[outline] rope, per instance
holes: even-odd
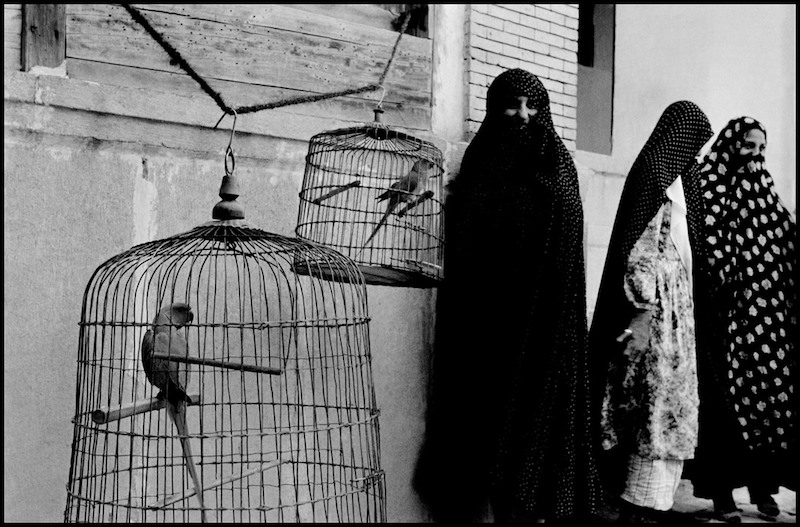
[[[240,114],[249,113],[291,105],[324,100],[326,99],[378,90],[382,86],[373,84],[367,86],[335,92],[305,96],[281,100],[275,102],[239,107],[236,111]]]
[[[388,73],[388,71],[393,61],[401,39],[403,35],[406,31],[410,20],[412,11],[410,10],[405,13],[404,20],[400,30],[389,60],[385,69],[379,80],[378,84],[382,85]]]
[[[177,64],[198,83],[203,90],[211,97],[222,110],[231,115],[232,110],[225,102],[220,94],[212,89],[211,87],[166,40],[154,29],[143,15],[137,10],[128,4],[121,4],[131,15],[134,20],[144,27],[144,28],[162,47],[170,56],[173,62]]]
[[[240,106],[234,109],[225,102],[222,96],[209,85],[180,54],[148,21],[140,12],[129,4],[122,4],[136,22],[140,24],[151,36],[168,54],[172,60],[176,64],[198,83],[204,92],[210,96],[225,114],[245,114],[292,105],[318,101],[343,96],[375,91],[383,88],[383,84],[394,59],[401,39],[407,28],[410,19],[411,11],[407,11],[404,16],[404,20],[390,57],[382,74],[377,84],[372,84],[362,87],[327,93],[295,97],[272,102],[247,106]]]

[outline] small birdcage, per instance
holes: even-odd
[[[65,522],[385,522],[385,481],[380,465],[379,423],[372,377],[365,280],[352,260],[327,247],[262,231],[245,223],[236,199],[235,180],[225,175],[213,221],[172,237],[138,245],[100,265],[86,287],[80,324],[76,408]],[[161,371],[178,372],[185,391],[185,434],[168,415],[169,392],[162,396],[146,371],[144,356],[161,359]],[[311,270],[317,264],[336,272],[340,281],[321,280],[313,273],[297,274],[293,269],[298,263]],[[176,309],[187,303],[192,315],[157,326],[166,306]],[[148,330],[156,343],[145,348]]]
[[[443,241],[443,155],[435,145],[389,127],[380,123],[380,107],[375,110],[375,121],[362,126],[323,132],[311,138],[307,156],[296,229],[297,237],[332,247],[356,261],[368,284],[390,285],[406,287],[433,287],[441,280]],[[316,269],[324,271],[324,263]]]

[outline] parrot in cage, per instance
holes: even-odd
[[[160,309],[153,322],[153,327],[145,333],[142,343],[142,362],[147,379],[155,387],[161,390],[157,397],[164,400],[168,415],[174,423],[181,441],[184,460],[193,482],[200,506],[202,522],[206,522],[206,514],[199,480],[193,460],[186,421],[186,414],[188,373],[186,364],[153,357],[154,352],[184,357],[188,356],[188,344],[181,330],[184,326],[192,321],[195,316],[187,303],[173,303]]]
[[[407,174],[394,183],[385,191],[377,197],[378,202],[387,200],[386,209],[383,216],[363,246],[366,247],[374,237],[378,231],[387,221],[390,214],[402,203],[406,203],[412,200],[415,196],[418,190],[424,185],[429,173],[435,166],[433,162],[425,159],[418,159]]]

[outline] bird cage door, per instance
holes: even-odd
[[[300,200],[296,233],[299,238],[323,244],[333,248],[355,261],[368,284],[389,285],[404,287],[433,287],[441,280],[444,234],[442,197],[443,183],[443,154],[434,145],[375,122],[361,127],[324,132],[313,137],[310,142]],[[313,267],[326,278],[338,279],[322,265]],[[297,272],[313,271],[296,267]]]

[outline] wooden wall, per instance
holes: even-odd
[[[21,4],[4,4],[4,70],[21,70],[21,31],[22,19]]]
[[[166,39],[231,106],[253,105],[295,97],[361,87],[378,81],[392,52],[398,32],[353,21],[354,11],[347,11],[347,5],[329,5],[330,17],[314,9],[271,4],[201,5],[168,4],[134,5]],[[179,96],[186,110],[151,108],[156,119],[172,113],[172,120],[212,126],[223,113],[185,72],[171,63],[169,56],[121,6],[104,4],[67,4],[67,71],[70,79],[89,81],[104,87],[114,86],[131,95],[138,90],[138,104],[148,107],[148,93]],[[430,130],[432,46],[428,39],[404,35],[385,83],[384,122],[416,130]],[[374,108],[382,95],[379,91],[285,107],[288,116],[329,118],[353,122],[372,121]],[[126,96],[120,96],[120,103],[128,107],[134,103]]]

